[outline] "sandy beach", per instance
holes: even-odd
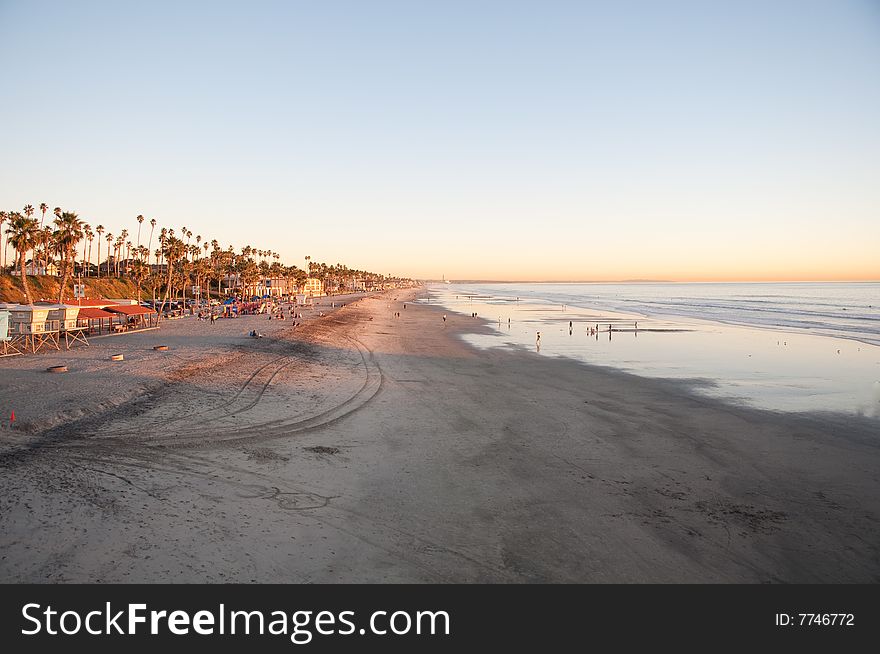
[[[524,351],[475,350],[458,335],[486,328],[483,322],[452,312],[445,326],[438,308],[412,303],[415,290],[357,298],[333,298],[344,308],[315,307],[300,326],[256,316],[206,323],[186,318],[166,323],[157,331],[95,339],[88,348],[0,360],[0,582],[880,582],[880,458],[875,421],[833,414],[786,414],[756,410],[695,396],[683,384],[639,377]],[[44,368],[64,363],[69,373],[50,376]],[[12,428],[5,421],[11,409],[17,414]],[[246,338],[252,328],[265,338]]]

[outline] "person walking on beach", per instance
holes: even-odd
[[[540,350],[540,346],[541,334],[539,330],[537,333],[536,331],[536,347],[539,352]]]
[[[447,319],[447,315],[445,314],[443,314],[442,321],[443,319],[444,326],[445,326]]]

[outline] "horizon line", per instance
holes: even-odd
[[[751,279],[731,279],[727,280],[709,279],[680,280],[668,279],[628,279],[606,280],[562,280],[521,280],[499,279],[454,279],[414,278],[420,283],[455,283],[460,284],[464,283],[525,284],[639,284],[660,283],[675,284],[698,283],[816,283],[880,283],[880,278],[870,279],[764,279],[759,280]]]

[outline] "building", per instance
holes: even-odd
[[[46,264],[39,261],[27,260],[25,267],[27,276],[59,276],[59,268],[54,262],[50,261]],[[12,268],[11,275],[20,276],[20,266],[17,265]]]
[[[322,280],[317,278],[309,277],[306,281],[303,287],[303,294],[307,297],[312,297],[324,295],[324,286]]]
[[[257,294],[263,296],[267,295],[273,297],[281,297],[288,294],[287,281],[282,278],[264,278],[259,281]]]

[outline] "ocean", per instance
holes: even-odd
[[[468,315],[474,312],[491,323],[492,334],[470,334],[464,337],[476,347],[508,347],[540,350],[540,355],[568,357],[649,377],[683,380],[701,394],[767,409],[785,411],[834,411],[880,418],[880,283],[805,282],[793,283],[443,284],[430,285],[425,301]]]

